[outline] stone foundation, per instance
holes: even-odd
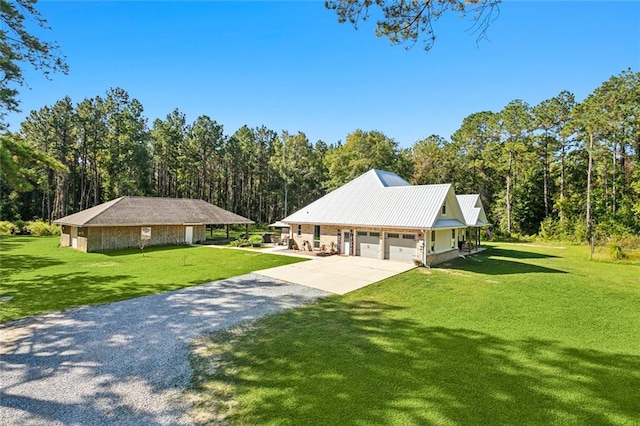
[[[427,266],[433,266],[459,257],[459,250],[456,248],[448,251],[439,253],[431,254],[427,255]]]

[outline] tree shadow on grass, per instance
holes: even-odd
[[[640,356],[610,353],[567,347],[558,342],[532,339],[507,339],[474,330],[424,326],[412,320],[393,318],[400,308],[373,302],[345,304],[325,300],[322,304],[268,319],[242,337],[234,336],[232,349],[224,352],[211,381],[196,383],[195,389],[203,393],[230,385],[236,389],[237,409],[231,415],[231,420],[243,424],[548,424],[556,423],[589,424],[632,423],[640,417]],[[212,348],[229,344],[228,335],[212,335]],[[194,365],[209,362],[193,354]]]
[[[512,259],[538,259],[559,258],[559,256],[522,250],[513,250],[507,249],[500,247],[489,247],[485,253],[492,257],[502,257]]]
[[[14,274],[20,272],[34,270],[52,266],[60,265],[65,263],[56,259],[48,257],[36,256],[20,254],[4,254],[3,252],[0,264],[0,270],[2,273],[4,279],[10,278]]]
[[[469,256],[464,259],[458,258],[437,266],[448,269],[460,270],[490,275],[503,275],[533,273],[560,274],[566,274],[566,272],[558,269],[550,268],[529,263],[512,260],[508,258],[502,258],[494,257],[492,252],[485,254],[484,252],[476,255]]]
[[[86,272],[75,272],[58,274],[38,275],[32,278],[8,281],[5,286],[4,296],[12,296],[11,300],[2,304],[2,310],[0,314],[0,322],[16,319],[28,315],[33,315],[44,312],[76,307],[83,305],[105,303],[150,293],[145,286],[139,286],[132,283],[133,276],[123,274],[106,276],[93,274]],[[159,288],[155,284],[152,289]],[[157,290],[162,292],[162,287]]]
[[[227,328],[241,321],[249,321],[268,313],[295,306],[317,297],[309,292],[299,293],[294,286],[284,286],[253,274],[217,283],[104,305],[51,313],[0,325],[0,417],[14,424],[138,424],[142,425],[179,424],[186,407],[180,393],[189,382],[191,371],[188,364],[188,342],[202,332]]]
[[[29,237],[11,236],[3,235],[5,236],[0,236],[0,253],[4,254],[9,251],[20,248],[27,244],[31,241],[33,237]]]

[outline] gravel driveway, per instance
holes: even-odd
[[[188,407],[180,398],[181,392],[189,383],[191,372],[188,360],[188,345],[193,338],[203,333],[222,329],[278,311],[310,302],[329,293],[306,287],[287,284],[254,274],[243,276],[186,289],[109,304],[40,315],[0,326],[0,425],[47,424],[84,425],[113,424],[136,425],[189,424],[185,411]]]

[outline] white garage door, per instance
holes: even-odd
[[[378,259],[380,258],[380,232],[372,232],[358,231],[356,237],[356,255],[359,256]]]
[[[385,242],[385,259],[409,262],[412,262],[417,255],[416,244],[416,238],[415,234],[406,234],[388,233]]]

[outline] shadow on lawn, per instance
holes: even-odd
[[[565,274],[565,271],[560,270],[538,265],[524,261],[512,260],[513,259],[540,259],[561,258],[557,256],[517,250],[511,250],[493,247],[491,247],[485,251],[462,259],[457,258],[440,266],[450,269],[461,270],[491,275],[500,275],[530,273],[546,273]]]
[[[305,303],[312,296],[296,293],[293,289],[256,276],[230,279],[211,285],[190,288],[112,304],[52,313],[0,325],[2,340],[0,347],[0,419],[10,414],[14,424],[78,424],[142,424],[146,425],[179,424],[186,407],[179,393],[188,385],[191,373],[188,363],[188,341],[203,332],[227,328],[241,321],[249,321],[271,312]]]
[[[196,389],[205,394],[220,385],[231,384],[239,389],[238,409],[230,418],[242,424],[545,424],[557,423],[588,424],[632,423],[640,417],[640,357],[565,347],[553,341],[537,340],[509,340],[473,330],[423,326],[412,320],[391,318],[396,307],[369,302],[348,304],[326,301],[318,305],[276,317],[278,334],[269,325],[263,333],[260,327],[239,339],[235,336],[233,350],[224,352],[213,381],[196,384]],[[222,351],[229,342],[229,335],[211,336],[221,342]],[[243,400],[243,391],[249,389],[249,395]]]
[[[29,279],[8,280],[4,296],[13,296],[12,300],[3,304],[0,314],[0,323],[22,317],[28,311],[29,315],[83,305],[109,302],[148,294],[148,289],[143,285],[133,284],[131,275],[112,275],[106,276],[93,274],[86,272],[77,272],[47,275],[39,275]],[[159,287],[155,284],[153,290]]]
[[[3,253],[0,268],[5,279],[16,273],[26,271],[39,269],[52,266],[60,265],[65,263],[56,259],[48,257],[36,256],[20,254],[11,254]]]
[[[507,249],[500,247],[490,247],[487,251],[488,255],[494,257],[501,257],[513,259],[539,259],[554,258],[558,258],[559,256],[547,254],[521,250],[513,250]]]
[[[4,254],[8,251],[19,248],[27,244],[31,241],[32,237],[10,236],[6,235],[2,235],[0,238],[0,252]]]

